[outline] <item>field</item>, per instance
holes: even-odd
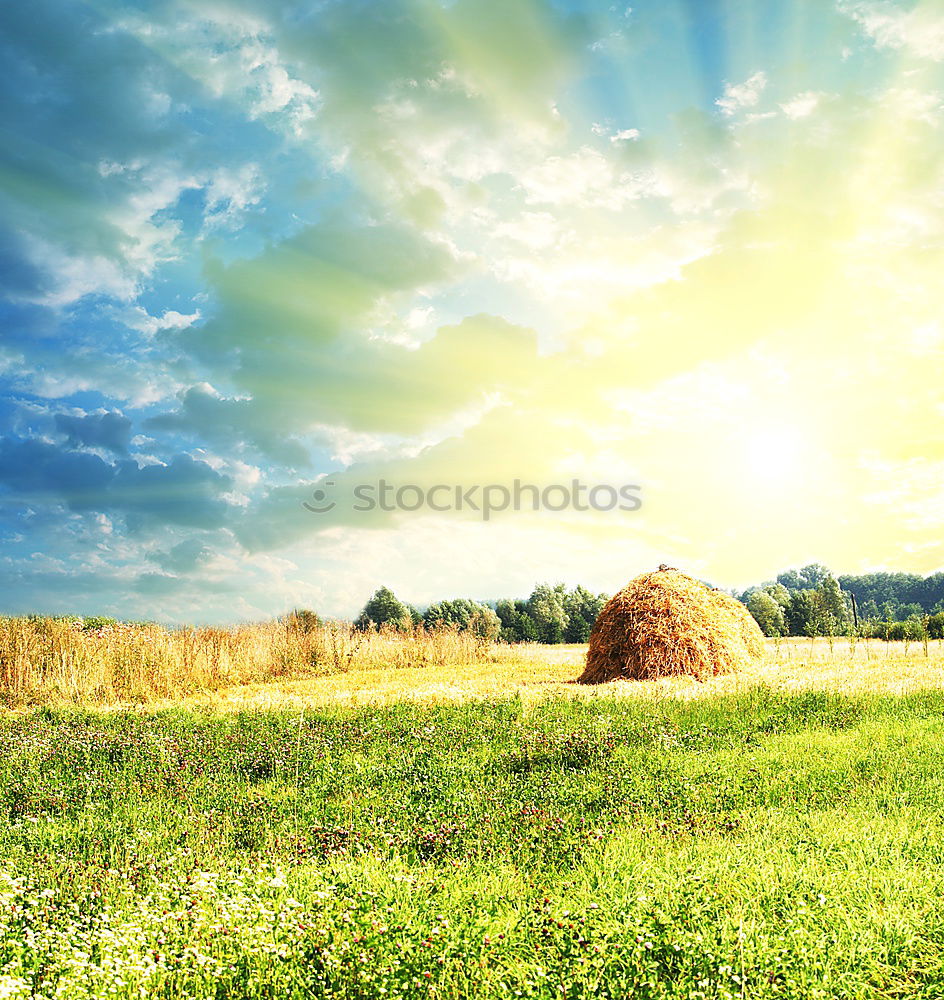
[[[143,704],[70,705],[63,691],[53,707],[34,708],[14,698],[0,721],[0,997],[503,998],[940,998],[944,993],[944,835],[944,658],[938,645],[774,643],[752,674],[705,682],[618,683],[589,691],[572,685],[582,648],[505,648],[420,668],[386,654],[336,670],[252,680]]]

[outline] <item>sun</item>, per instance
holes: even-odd
[[[775,423],[760,426],[755,423],[745,432],[739,445],[741,462],[745,483],[758,490],[779,489],[805,478],[811,451],[808,435],[798,426]]]

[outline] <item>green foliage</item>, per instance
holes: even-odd
[[[500,640],[508,642],[577,643],[586,642],[601,609],[608,599],[606,594],[595,595],[581,585],[568,592],[563,584],[554,585],[537,585],[526,601],[501,600],[496,603],[495,608],[500,624]]]
[[[819,634],[830,636],[845,634],[852,622],[851,610],[844,596],[841,591],[837,580],[830,574],[822,580],[816,591],[817,617],[817,625]]]
[[[413,615],[410,608],[398,599],[388,587],[380,587],[367,602],[355,622],[355,627],[363,631],[372,628],[386,625],[401,630],[406,630],[413,626]]]
[[[918,615],[913,615],[906,620],[903,624],[903,639],[906,641],[921,641],[928,637],[926,622],[924,618]]]
[[[936,573],[924,578],[914,574],[880,572],[855,576],[845,575],[838,577],[844,591],[855,593],[858,602],[861,616],[866,619],[877,618],[902,622],[911,616],[936,612],[943,609],[937,606],[944,600],[944,573]]]
[[[799,570],[788,570],[778,575],[777,582],[790,592],[806,590],[816,590],[829,575],[829,570],[823,565],[815,563],[806,566]]]
[[[794,592],[790,596],[789,602],[784,610],[785,622],[789,636],[815,636],[818,632],[818,612],[814,591],[803,590]]]
[[[461,631],[470,631],[484,641],[493,641],[498,637],[501,626],[501,622],[496,612],[486,605],[467,599],[462,598],[439,602],[430,606],[422,617],[424,624],[431,628],[438,626],[455,626]]]
[[[83,619],[82,629],[86,631],[91,631],[113,626],[118,625],[118,620],[112,617],[104,616],[86,616]]]
[[[788,606],[790,598],[790,591],[780,583],[773,583],[767,585],[763,588],[765,592],[769,594],[778,604],[782,609]]]
[[[800,570],[793,570],[781,573],[775,583],[749,589],[741,597],[765,635],[816,636],[834,636],[851,634],[853,623],[851,596],[843,591],[838,580],[821,564],[812,564]]]
[[[110,997],[378,1000],[435,997],[466,1000],[587,998],[656,1000],[938,997],[944,988],[944,948],[938,914],[944,867],[941,725],[944,692],[903,697],[847,697],[816,692],[788,695],[757,690],[734,698],[546,700],[523,713],[517,700],[237,715],[127,712],[21,714],[0,719],[0,986],[10,998]]]
[[[761,630],[765,636],[780,636],[785,634],[786,624],[784,609],[771,593],[766,590],[755,590],[749,594],[745,603]]]
[[[535,625],[540,642],[551,644],[562,643],[569,620],[565,606],[566,590],[563,584],[553,586],[543,584],[536,586],[528,600],[527,607],[528,613]]]
[[[537,629],[528,612],[526,601],[501,600],[496,603],[495,610],[500,622],[499,639],[504,642],[514,643],[519,642],[538,642],[538,634]]]
[[[578,586],[571,592],[564,595],[564,609],[568,620],[564,630],[564,641],[570,643],[584,643],[588,641],[592,629],[600,612],[608,600],[608,596],[604,594],[595,595],[582,586]]]
[[[927,630],[929,638],[937,640],[944,639],[944,611],[942,611],[930,616],[927,620]]]

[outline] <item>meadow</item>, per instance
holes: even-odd
[[[102,703],[64,691],[40,709],[14,697],[0,720],[0,997],[503,998],[938,998],[944,995],[944,835],[944,674],[940,646],[806,642],[775,643],[751,674],[696,681],[616,683],[586,690],[571,684],[581,647],[454,650],[454,660],[419,665],[393,651],[297,675],[231,677],[232,683],[128,704],[107,693]]]

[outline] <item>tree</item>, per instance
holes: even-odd
[[[814,591],[802,590],[791,594],[790,601],[784,612],[788,634],[792,636],[812,636],[816,634],[817,626],[817,607],[814,598]]]
[[[930,616],[927,620],[927,631],[930,639],[944,639],[944,611],[942,611]]]
[[[927,620],[922,615],[912,615],[901,624],[902,632],[901,638],[907,643],[914,641],[922,641],[926,643],[930,637],[927,628]],[[906,644],[905,651],[909,648]]]
[[[381,586],[367,602],[355,622],[355,628],[362,630],[368,630],[373,627],[388,625],[402,631],[407,631],[412,625],[412,617],[409,607],[399,600],[389,588]]]
[[[477,609],[470,618],[469,629],[477,638],[489,643],[495,642],[499,636],[501,625],[497,615],[493,609],[483,604],[479,604]]]
[[[749,594],[746,603],[747,607],[765,636],[782,636],[786,630],[786,622],[783,608],[767,590],[756,590]]]
[[[565,587],[561,584],[554,587],[541,584],[535,588],[528,600],[527,611],[537,630],[539,642],[554,644],[563,642],[569,621],[565,606]]]
[[[595,595],[582,586],[578,586],[571,592],[564,597],[564,610],[568,618],[568,622],[564,630],[564,641],[571,643],[584,643],[588,641],[590,633],[600,612],[609,598],[604,594]]]
[[[815,590],[830,573],[826,567],[817,563],[806,566],[799,570],[789,570],[778,575],[777,581],[789,591],[793,592],[803,590]]]
[[[879,608],[874,598],[870,598],[865,601],[859,603],[859,614],[861,619],[872,620],[879,618]]]
[[[538,641],[537,631],[532,620],[528,614],[525,601],[512,601],[507,599],[498,601],[495,607],[495,611],[500,622],[499,640],[510,643]]]
[[[461,599],[441,601],[429,606],[423,616],[423,621],[426,626],[431,628],[439,625],[456,626],[462,629],[467,628],[471,616],[476,606],[473,601]]]
[[[440,625],[457,627],[461,631],[469,631],[484,640],[491,641],[498,637],[502,624],[496,612],[486,605],[464,598],[437,602],[430,606],[422,617],[423,624],[431,628]]]
[[[539,642],[539,636],[538,628],[534,620],[531,616],[527,600],[518,600],[514,603],[517,614],[518,628],[523,641],[528,642]]]
[[[514,602],[508,599],[498,600],[495,606],[495,610],[500,622],[499,638],[503,641],[511,643],[522,641],[518,629],[517,614]]]
[[[901,620],[900,611],[901,607],[901,603],[897,600],[887,600],[882,604],[881,611],[881,616],[887,621],[897,621]]]
[[[822,580],[816,590],[818,609],[818,627],[822,634],[833,636],[845,633],[851,623],[851,612],[837,580],[830,574]]]

